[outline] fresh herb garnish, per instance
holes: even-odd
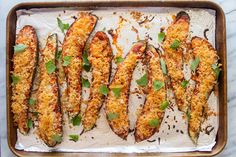
[[[112,112],[113,113],[108,113],[107,117],[109,121],[113,120],[119,117],[120,116],[116,113]]]
[[[26,50],[25,49],[29,46],[27,46],[23,44],[18,44],[14,46],[14,53],[22,52]]]
[[[90,83],[88,79],[84,79],[82,76],[82,87],[90,88],[88,87],[90,87]]]
[[[76,142],[79,140],[79,136],[77,135],[71,134],[73,135],[69,135],[70,139],[69,140]]]
[[[57,60],[61,59],[62,50],[58,50],[56,54],[56,58]]]
[[[120,97],[121,88],[112,88],[112,92],[113,92],[116,98]]]
[[[28,128],[32,128],[33,127],[33,123],[31,119],[28,119],[27,122],[27,126]]]
[[[187,109],[186,114],[188,121],[190,120],[191,116],[189,109],[188,111]]]
[[[115,58],[115,63],[119,64],[119,63],[123,62],[124,58],[123,58],[119,56]]]
[[[29,101],[29,105],[34,105],[36,102],[37,101],[32,98],[30,98]]]
[[[109,90],[108,89],[106,86],[107,85],[101,85],[99,89],[99,92],[104,95],[107,96]]]
[[[158,41],[161,43],[164,39],[165,37],[165,33],[164,32],[160,32],[159,34],[158,32]]]
[[[169,106],[169,102],[165,100],[166,101],[162,102],[161,106],[160,104],[160,109],[163,110],[164,110]]]
[[[165,62],[162,57],[160,60],[161,67],[163,74],[167,74],[167,70]]]
[[[215,74],[217,81],[221,70],[217,64],[215,63],[216,64],[212,64],[212,68]]]
[[[181,82],[181,86],[184,88],[186,88],[188,85],[189,81],[185,80]]]
[[[16,85],[20,80],[21,79],[17,76],[13,74],[11,76],[13,84]]]
[[[190,69],[195,72],[196,68],[197,70],[198,64],[199,66],[200,59],[198,56],[196,59],[191,62],[191,64]]]
[[[159,119],[156,118],[149,121],[149,126],[152,127],[157,127],[159,124]]]
[[[161,89],[163,86],[164,88],[165,83],[161,81],[155,80],[154,79],[153,86],[154,90],[157,91]]]
[[[46,68],[48,74],[52,74],[56,69],[56,67],[51,59],[50,61],[49,61],[45,64]]]
[[[144,74],[140,79],[136,80],[136,83],[140,86],[145,87],[148,83],[148,81],[147,74]]]
[[[69,24],[68,23],[64,23],[58,18],[57,17],[57,22],[58,26],[64,34],[65,30],[68,30],[69,28]]]
[[[82,118],[81,115],[76,115],[78,116],[73,117],[71,121],[74,127],[75,126],[79,126],[81,122]]]
[[[64,66],[68,66],[70,63],[72,57],[70,56],[65,56],[63,60],[64,60],[63,65]]]
[[[52,139],[56,142],[60,143],[62,141],[62,137],[60,135],[56,134],[55,133],[52,137]]]
[[[175,39],[171,45],[170,48],[173,49],[177,49],[180,45],[180,41],[176,39]]]
[[[85,50],[82,56],[83,63],[83,67],[85,71],[89,72],[91,67],[90,63],[88,59],[88,54],[86,50]]]

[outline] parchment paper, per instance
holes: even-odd
[[[159,133],[157,133],[149,139],[149,143],[147,140],[139,143],[135,143],[133,132],[129,134],[127,141],[123,140],[113,133],[108,124],[102,107],[100,117],[97,121],[97,126],[92,130],[81,135],[78,142],[69,141],[69,134],[79,134],[82,130],[82,125],[75,127],[68,123],[67,115],[64,115],[63,138],[62,143],[53,148],[47,147],[35,134],[35,129],[31,130],[27,137],[18,132],[17,137],[16,149],[28,151],[35,151],[46,152],[53,151],[76,152],[123,152],[127,153],[138,152],[169,152],[204,151],[211,151],[216,142],[215,139],[218,128],[218,116],[211,116],[203,122],[202,129],[210,125],[214,127],[213,131],[208,135],[202,130],[196,147],[190,139],[187,132],[187,120],[184,113],[180,113],[175,104],[166,109],[165,116],[161,125]],[[215,11],[207,9],[196,9],[188,8],[184,9],[178,8],[165,8],[148,8],[97,8],[91,11],[100,18],[99,19],[93,34],[97,31],[102,30],[107,31],[111,29],[115,30],[119,25],[119,21],[121,17],[125,19],[122,23],[118,39],[118,44],[121,48],[123,52],[123,57],[127,54],[133,42],[137,41],[137,38],[144,39],[149,35],[149,42],[158,48],[158,42],[157,37],[161,27],[167,28],[172,21],[172,16],[182,10],[186,11],[190,16],[191,20],[190,31],[190,36],[196,36],[204,37],[203,31],[208,28],[207,36],[211,44],[215,45]],[[32,25],[36,30],[41,48],[43,48],[48,35],[54,33],[58,34],[60,42],[63,42],[64,35],[58,27],[56,18],[58,17],[65,23],[71,24],[74,20],[72,17],[77,15],[83,8],[55,8],[53,9],[41,9],[21,10],[17,12],[17,32],[25,25]],[[129,114],[131,131],[134,127],[137,115],[136,114],[137,110],[141,104],[143,104],[145,95],[135,93],[130,95],[129,102]],[[136,80],[140,78],[145,73],[145,68],[140,62],[133,75],[133,79],[131,85],[131,92],[137,88]],[[208,99],[209,109],[218,114],[218,98],[213,92]],[[139,21],[148,16],[148,19],[155,18],[151,21],[140,26],[131,14],[131,11],[138,11],[143,14]],[[83,88],[83,92],[82,96],[85,101],[89,96],[89,89]],[[91,79],[91,73],[83,72],[83,76]],[[116,47],[112,43],[113,53],[115,55],[117,51]],[[132,30],[132,25],[138,32],[138,34]],[[113,39],[108,34],[111,44]],[[116,66],[113,62],[113,73]]]

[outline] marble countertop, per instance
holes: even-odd
[[[236,133],[234,129],[236,128],[236,117],[235,119],[236,111],[236,93],[234,89],[236,86],[236,70],[232,70],[236,68],[236,53],[236,43],[235,45],[236,39],[236,0],[216,0],[215,2],[219,4],[223,9],[225,13],[226,17],[227,39],[227,58],[228,66],[227,64],[228,72],[228,130],[228,141],[226,146],[224,150],[217,156],[221,157],[231,157],[235,156],[236,150]],[[0,141],[1,145],[0,150],[1,153],[0,156],[5,157],[10,157],[15,156],[11,152],[8,147],[7,141],[6,120],[6,79],[5,75],[6,63],[6,55],[5,51],[6,47],[6,18],[9,11],[12,7],[18,3],[23,2],[29,2],[29,0],[0,0],[0,59],[0,103],[1,107],[0,112],[0,137],[1,135]]]

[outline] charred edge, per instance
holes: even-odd
[[[189,23],[190,19],[190,16],[184,11],[180,11],[178,14],[177,12],[176,19],[175,21],[179,21],[177,20],[184,18],[182,19],[186,19]]]

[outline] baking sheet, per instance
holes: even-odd
[[[54,151],[77,152],[122,152],[126,153],[139,152],[179,152],[199,150],[200,151],[211,151],[216,142],[215,139],[218,128],[218,116],[210,116],[203,123],[197,146],[194,145],[188,136],[187,131],[187,120],[184,114],[179,111],[174,102],[170,107],[166,109],[165,116],[161,125],[159,133],[157,133],[149,139],[149,143],[147,140],[139,143],[134,142],[133,132],[129,134],[127,141],[123,140],[112,132],[107,122],[103,108],[101,109],[100,116],[97,122],[97,126],[92,130],[81,135],[78,142],[69,141],[69,134],[80,134],[82,130],[82,125],[78,127],[74,127],[68,123],[67,115],[64,115],[63,138],[62,143],[53,148],[47,147],[35,134],[35,129],[30,131],[29,135],[25,136],[17,133],[18,140],[14,148],[27,151],[39,151],[43,152]],[[190,16],[190,36],[196,36],[204,37],[204,30],[208,28],[207,36],[210,43],[215,44],[215,11],[210,9],[174,8],[146,8],[98,8],[90,11],[99,17],[97,25],[92,35],[97,31],[102,30],[107,31],[111,29],[120,31],[117,44],[113,43],[112,37],[108,35],[112,44],[114,56],[117,53],[122,53],[124,57],[133,43],[139,39],[149,39],[149,42],[159,48],[157,37],[161,27],[167,28],[172,21],[172,17],[182,10],[186,11]],[[40,49],[44,47],[47,36],[53,33],[57,33],[60,41],[59,43],[63,42],[64,35],[58,27],[56,18],[58,17],[65,23],[71,24],[74,20],[73,17],[78,15],[78,13],[85,8],[56,8],[52,9],[41,9],[19,10],[17,13],[17,32],[25,25],[32,25],[36,30],[40,45]],[[137,110],[144,101],[145,95],[134,93],[129,97],[129,114],[131,131],[134,128]],[[135,80],[139,79],[145,72],[145,67],[140,62],[134,72],[130,90],[131,94],[137,87]],[[214,92],[209,96],[208,104],[211,111],[218,114],[218,98]],[[89,96],[89,89],[83,88],[82,100],[87,100]],[[134,11],[141,12],[142,17],[138,20],[133,16]],[[208,125],[214,128],[208,136],[204,130]],[[146,16],[153,21],[139,25],[139,22],[144,20]],[[83,77],[87,78],[91,81],[91,73],[83,72]],[[113,74],[117,65],[113,63]],[[189,77],[187,71],[184,76]],[[118,45],[121,51],[116,50]],[[86,106],[82,104],[83,108]]]

